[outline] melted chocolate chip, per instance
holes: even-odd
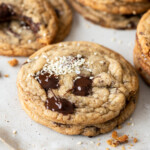
[[[8,22],[12,20],[17,20],[21,22],[20,24],[22,25],[22,24],[28,28],[29,28],[35,33],[37,33],[39,30],[39,23],[34,23],[31,18],[28,17],[20,14],[17,14],[14,10],[12,5],[10,5],[2,3],[0,6],[0,20],[1,24],[3,22]],[[25,23],[22,23],[23,22]]]
[[[34,33],[37,33],[39,30],[39,23],[34,23],[31,18],[30,18],[26,16],[20,16],[20,19],[23,23],[24,21],[24,26],[26,26],[26,27],[31,29]],[[23,24],[22,23],[22,25],[23,25]]]
[[[74,81],[73,94],[80,96],[86,96],[90,94],[92,85],[92,80],[87,77],[79,77],[81,78],[77,79]]]
[[[53,98],[48,98],[45,103],[45,107],[48,109],[53,110],[51,111],[56,111],[65,115],[72,114],[74,113],[75,105],[65,99],[58,98],[56,97],[51,97]]]
[[[53,75],[49,76],[51,75],[48,73],[44,74],[40,74],[39,77],[38,81],[42,87],[43,89],[44,87],[45,91],[48,91],[50,89],[57,89],[59,86],[59,82],[58,78]]]
[[[12,16],[16,16],[16,14],[13,10],[11,6],[12,5],[7,5],[3,3],[0,5],[0,21],[3,21],[10,20]]]

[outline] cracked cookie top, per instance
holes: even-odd
[[[45,47],[40,50],[31,56],[27,61],[22,67],[19,73],[17,82],[19,93],[23,96],[26,101],[32,101],[33,107],[36,112],[49,120],[67,124],[84,124],[88,125],[93,124],[103,123],[114,118],[119,115],[129,101],[134,100],[138,92],[138,79],[135,71],[132,67],[123,57],[116,53],[108,49],[97,44],[92,43],[88,42],[65,42],[63,43],[57,44]]]

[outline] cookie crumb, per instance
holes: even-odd
[[[118,43],[121,44],[124,42],[121,40],[119,40]]]
[[[76,143],[78,144],[76,145],[81,145],[83,143],[80,141]]]
[[[92,141],[89,142],[92,144],[94,144],[94,142]]]
[[[18,60],[17,59],[13,59],[9,61],[8,60],[9,65],[13,67],[18,65]]]
[[[8,78],[10,76],[7,74],[5,74],[4,77]]]
[[[132,123],[131,126],[134,126],[134,123]]]
[[[129,136],[125,135],[119,137],[117,132],[115,131],[112,132],[112,138],[114,138],[107,141],[107,142],[110,146],[115,147],[116,147],[121,144],[128,142],[128,137]]]
[[[100,143],[97,143],[97,146],[100,146]]]
[[[106,148],[106,150],[109,150],[109,148]]]
[[[130,122],[131,121],[134,119],[130,118]]]
[[[112,38],[111,41],[114,42],[116,41],[116,38]]]
[[[137,138],[134,138],[133,141],[135,143],[139,142],[138,141]]]
[[[122,150],[125,150],[125,148],[126,147],[122,146]]]
[[[13,134],[17,134],[17,131],[15,130],[13,130]]]
[[[133,123],[127,123],[128,127],[129,126]]]

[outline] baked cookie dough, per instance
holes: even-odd
[[[51,43],[55,37],[57,32],[57,24],[56,15],[52,8],[47,0],[23,0],[25,1],[19,0],[10,0],[8,1],[4,0],[0,0],[0,55],[15,56],[28,56],[32,54],[40,48]]]
[[[122,15],[112,14],[101,11],[95,10],[87,6],[85,6],[81,4],[76,0],[69,0],[74,9],[78,11],[83,17],[93,22],[102,26],[111,28],[120,29],[132,29],[136,28],[141,16],[142,15]]]
[[[150,10],[150,1],[146,2],[132,2],[134,3],[129,2],[125,2],[117,0],[115,0],[115,2],[110,0],[104,1],[106,0],[76,0],[85,6],[88,6],[94,9],[102,11],[109,13],[116,14],[140,14],[146,12],[149,8]]]
[[[137,30],[137,35],[135,47],[134,52],[134,62],[135,66],[138,71],[149,85],[150,85],[150,11],[148,11],[148,12],[144,14],[138,25]]]
[[[18,74],[17,84],[19,97],[23,107],[32,119],[61,133],[74,135],[75,134],[82,134],[88,136],[94,136],[99,134],[108,132],[128,118],[134,110],[137,98],[139,85],[137,75],[133,67],[120,55],[100,45],[88,42],[66,42],[45,47],[40,50],[31,56],[29,60],[24,64]],[[127,111],[129,107],[131,107],[130,111]],[[100,128],[95,131],[95,127]],[[126,110],[128,114],[124,113]],[[106,129],[104,126],[107,124]]]
[[[73,20],[72,12],[70,8],[66,2],[65,0],[48,0],[51,4],[56,13],[58,20],[58,31],[56,36],[53,42],[54,43],[62,41],[69,33],[72,25],[72,18]]]

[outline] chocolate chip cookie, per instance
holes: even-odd
[[[88,42],[65,42],[63,43],[57,44],[45,47],[32,55],[22,67],[18,75],[17,83],[19,98],[25,110],[32,119],[61,133],[66,134],[82,134],[88,136],[93,136],[110,131],[117,125],[121,123],[130,116],[134,109],[137,98],[139,85],[137,75],[132,66],[120,55],[100,45]],[[129,106],[132,109],[128,109]]]
[[[66,2],[65,0],[48,0],[51,4],[56,13],[58,20],[58,31],[56,36],[53,42],[56,43],[54,42],[59,42],[63,40],[64,40],[64,39],[69,33],[71,28],[72,22],[72,18],[73,18],[71,9],[70,8]]]
[[[28,56],[32,54],[40,48],[51,43],[55,37],[57,32],[57,22],[56,15],[50,4],[47,0],[23,0],[25,1],[19,0],[17,2],[14,0],[5,1],[7,0],[0,0],[0,55],[15,56]]]
[[[137,35],[135,47],[134,52],[134,62],[135,66],[138,71],[149,85],[150,85],[150,27],[149,29],[150,25],[150,11],[148,11],[142,18],[139,23],[139,24],[137,28]]]
[[[120,29],[132,29],[136,28],[141,16],[142,15],[122,15],[112,14],[101,11],[95,10],[89,7],[83,5],[76,0],[69,0],[74,9],[75,9],[85,18],[93,22],[102,26],[111,28]]]
[[[149,9],[150,9],[150,1],[146,2],[128,2],[117,0],[105,0],[107,1],[103,0],[77,0],[77,1],[86,6],[88,6],[94,9],[101,10],[99,11],[104,11],[108,13],[117,14],[139,14],[143,13]]]

